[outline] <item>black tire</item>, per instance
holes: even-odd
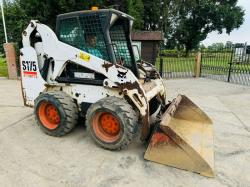
[[[34,110],[35,119],[40,129],[48,135],[58,137],[62,136],[68,133],[73,129],[77,122],[78,116],[78,109],[76,104],[72,98],[64,92],[62,91],[51,91],[42,93],[36,98]],[[42,118],[39,115],[39,107],[41,110],[41,108],[44,103],[49,103],[49,104],[54,106],[56,109],[60,118],[60,120],[54,129],[47,128],[42,122]]]
[[[103,148],[111,150],[120,150],[126,148],[137,134],[138,130],[138,117],[132,106],[128,104],[126,100],[115,97],[111,96],[113,97],[106,97],[91,105],[87,112],[86,118],[86,122],[85,122],[87,129],[88,132],[96,143],[98,145],[102,147]],[[104,113],[104,112],[112,114],[119,122],[120,130],[118,134],[118,138],[116,140],[107,142],[99,137],[95,131],[94,122],[94,118],[100,113]]]

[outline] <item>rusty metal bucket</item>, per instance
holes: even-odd
[[[180,95],[175,99],[174,99],[167,109],[163,115],[159,126],[155,128],[154,132],[152,134],[149,145],[144,156],[145,159],[148,160],[182,169],[192,171],[208,177],[214,177],[214,163],[213,140],[213,135],[212,122],[208,116],[197,106],[189,99],[185,95]]]

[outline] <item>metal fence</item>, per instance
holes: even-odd
[[[250,85],[250,47],[245,44],[237,44],[233,46],[235,47],[230,48],[226,48],[214,51],[212,51],[202,52],[201,69],[201,76],[203,77],[224,81],[240,84],[246,85]]]
[[[161,64],[160,59],[158,59],[156,64],[161,73],[163,78],[169,79],[178,78],[187,78],[194,77],[194,67],[195,63],[196,53],[190,53],[188,57],[182,56],[166,56],[162,58],[162,62]]]

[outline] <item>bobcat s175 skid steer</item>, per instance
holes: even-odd
[[[149,142],[144,158],[152,161],[195,172],[209,177],[213,177],[213,144],[212,123],[208,116],[184,95],[180,95],[170,103],[166,103],[166,91],[162,79],[154,66],[142,60],[136,60],[131,42],[130,34],[134,18],[119,11],[111,9],[102,9],[68,13],[57,16],[56,32],[52,31],[49,27],[36,20],[32,20],[22,34],[23,47],[20,51],[20,59],[22,90],[25,106],[34,107],[35,118],[39,127],[47,134],[53,136],[62,136],[70,132],[76,124],[79,116],[84,116],[88,133],[99,146],[111,150],[120,150],[129,145],[134,138],[140,136],[141,140]]]

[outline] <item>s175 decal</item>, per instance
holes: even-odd
[[[22,68],[24,77],[36,78],[37,76],[37,66],[35,61],[22,61]]]

